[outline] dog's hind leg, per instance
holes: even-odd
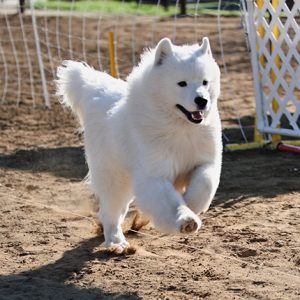
[[[110,196],[108,197],[101,197],[100,209],[98,215],[98,216],[102,223],[104,236],[105,240],[105,247],[109,248],[119,253],[123,252],[125,248],[129,246],[129,244],[126,239],[122,231],[122,227],[121,227],[128,210],[129,203],[121,203],[116,206],[114,202]]]
[[[200,166],[196,168],[192,174],[189,184],[186,188],[186,191],[184,195],[184,199],[187,205],[191,210],[197,214],[207,211],[210,205],[219,184],[220,176],[220,166],[212,164]]]
[[[100,200],[100,208],[98,213],[98,217],[103,227],[103,231],[105,240],[105,247],[109,248],[113,251],[117,253],[122,253],[125,249],[129,247],[129,243],[126,240],[121,227],[123,223],[129,207],[132,197],[128,188],[127,184],[116,181],[109,180],[110,184],[109,185],[106,177],[105,182],[98,183],[98,185],[93,185],[94,189],[98,196]]]
[[[197,231],[201,225],[201,219],[187,207],[180,193],[175,190],[173,184],[168,180],[160,178],[143,178],[139,177],[135,183],[135,192],[137,204],[148,217],[153,221],[154,225],[164,232],[169,233],[192,233]]]

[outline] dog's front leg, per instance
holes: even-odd
[[[190,233],[195,232],[201,227],[201,221],[198,216],[194,213],[187,206],[180,193],[175,190],[171,182],[165,179],[159,178],[141,178],[139,175],[139,179],[135,181],[135,193],[138,205],[143,211],[161,231],[168,233]]]
[[[194,213],[198,214],[202,212],[206,212],[207,211],[216,192],[220,179],[220,166],[213,164],[206,164],[208,165],[203,165],[196,168],[193,173],[188,186],[184,195],[184,199],[187,205]]]

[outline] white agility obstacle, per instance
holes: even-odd
[[[299,26],[300,16],[300,1],[295,1],[289,8],[285,1],[272,0],[264,1],[260,0],[254,1],[247,0],[248,9],[247,16],[249,40],[251,47],[251,54],[256,96],[257,127],[260,132],[274,135],[273,140],[279,139],[276,135],[295,137],[300,137],[300,30]]]

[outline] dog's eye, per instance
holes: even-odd
[[[185,81],[182,81],[178,82],[178,85],[181,87],[186,87],[187,86],[187,82]]]
[[[208,84],[208,81],[207,80],[203,80],[202,84],[205,86],[209,85]]]

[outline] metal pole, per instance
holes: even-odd
[[[37,27],[35,12],[34,7],[34,0],[30,0],[30,6],[32,19],[32,23],[34,36],[37,53],[39,67],[42,84],[43,94],[45,102],[45,104],[47,108],[51,108],[51,104],[50,104],[48,91],[46,78],[45,75],[44,66],[42,57],[42,53],[40,45],[40,41],[38,32]]]

